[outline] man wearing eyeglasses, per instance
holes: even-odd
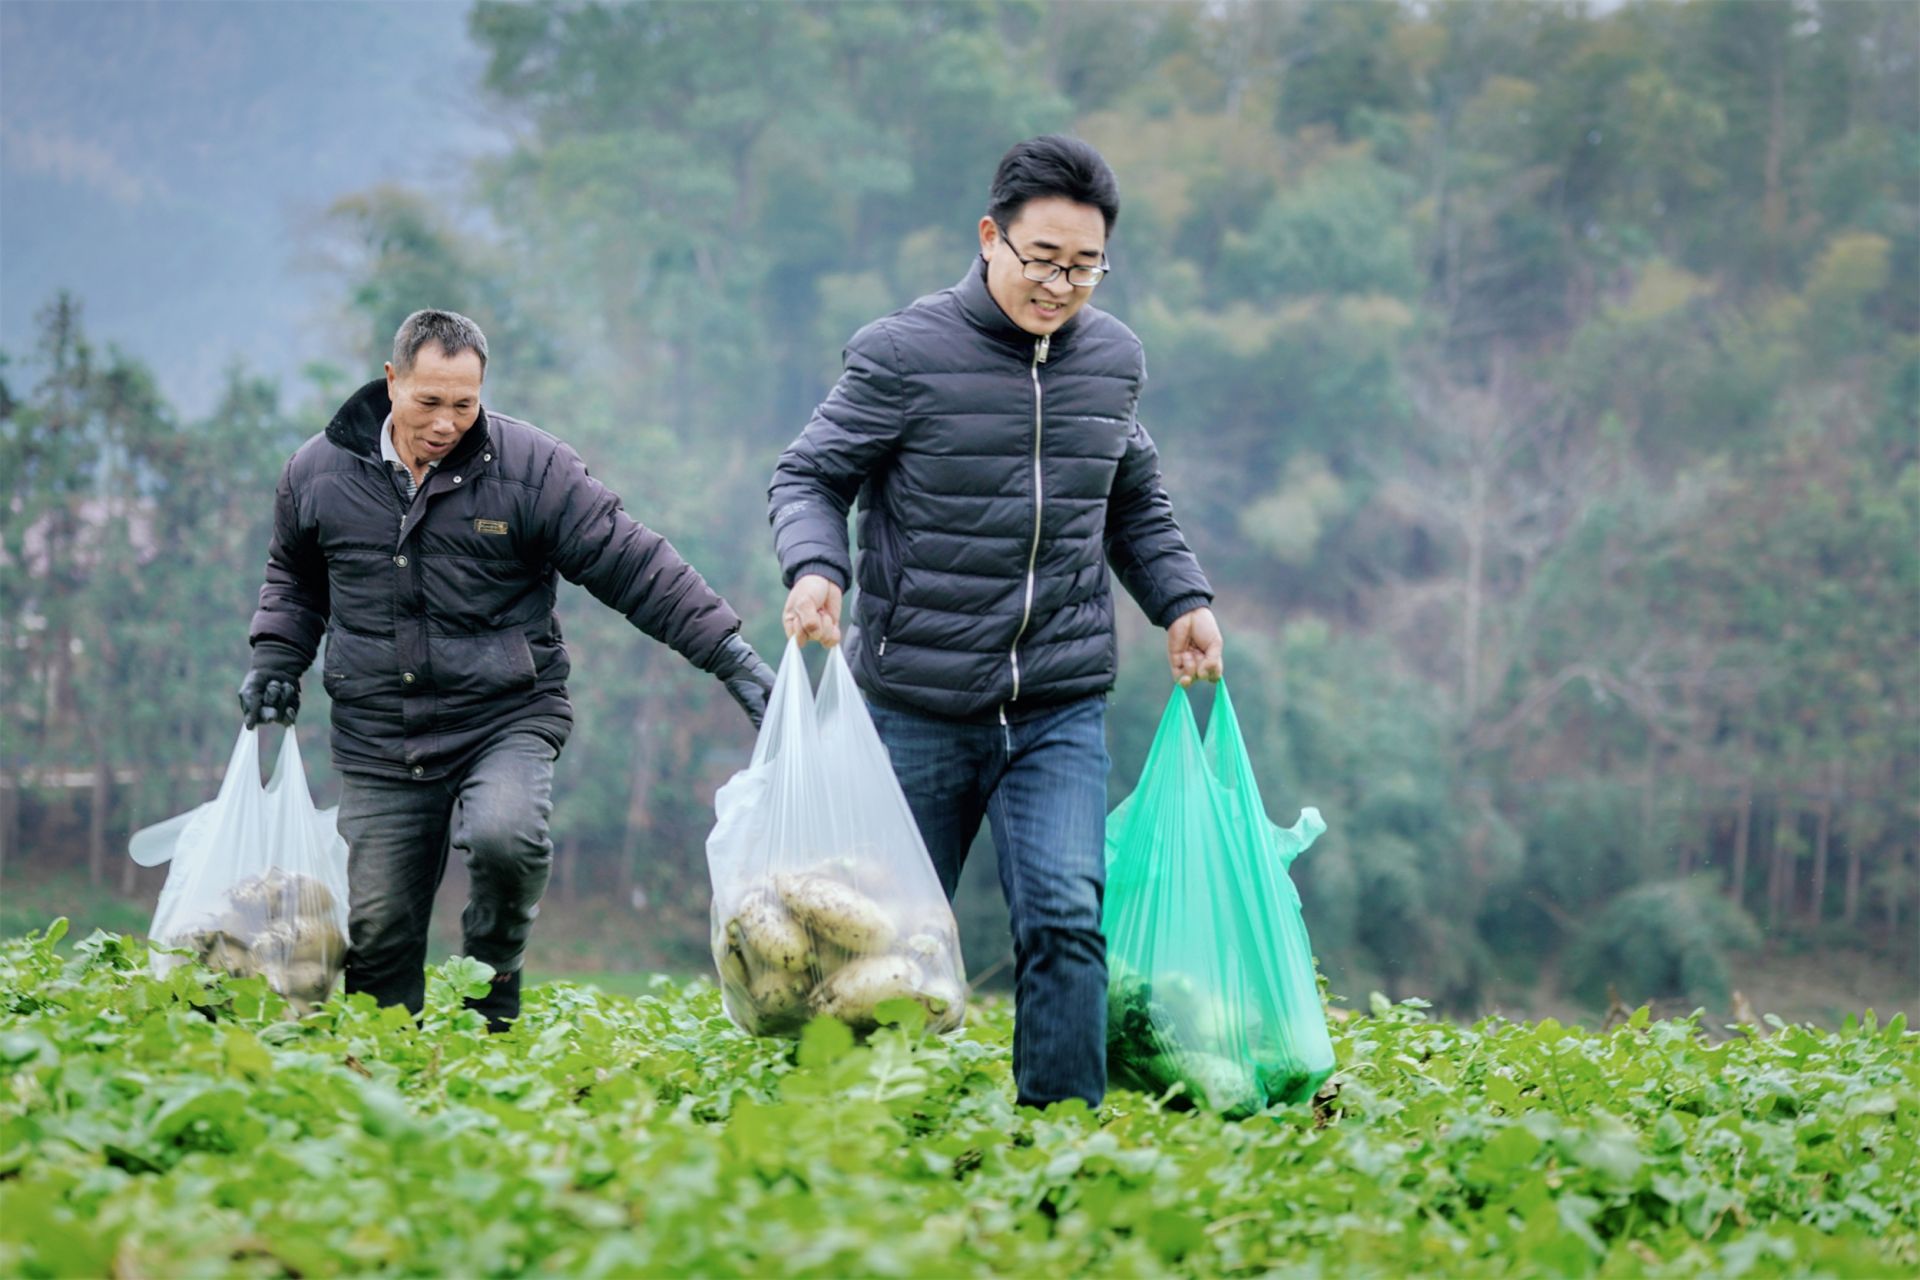
[[[786,584],[785,630],[803,642],[839,643],[842,592],[857,579],[846,532],[849,508],[860,501],[857,615],[846,633],[848,657],[950,899],[983,818],[991,824],[1015,944],[1016,1016],[1014,1067],[1020,1103],[1039,1106],[1076,1096],[1096,1105],[1105,1093],[1106,959],[1101,923],[1107,770],[1103,715],[1117,660],[1109,566],[1149,617],[1167,630],[1170,670],[1181,684],[1221,678],[1222,638],[1209,606],[1213,592],[1174,519],[1153,442],[1134,415],[1145,372],[1140,342],[1124,324],[1088,303],[1109,268],[1105,249],[1118,215],[1117,180],[1097,151],[1077,139],[1049,135],[1017,144],[1001,159],[979,227],[979,256],[959,283],[862,328],[846,347],[842,377],[779,462],[770,489],[770,517]]]

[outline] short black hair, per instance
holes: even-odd
[[[1022,141],[1008,150],[998,165],[990,191],[988,215],[1004,229],[1031,199],[1059,197],[1098,208],[1103,216],[1106,231],[1110,236],[1119,216],[1118,182],[1110,166],[1092,145],[1067,135],[1049,134]]]
[[[451,311],[427,309],[414,312],[403,321],[395,335],[391,361],[397,375],[410,374],[418,351],[429,342],[436,342],[449,359],[469,349],[477,353],[484,373],[488,358],[487,341],[479,326],[469,318]]]

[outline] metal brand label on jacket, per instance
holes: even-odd
[[[492,535],[507,535],[509,531],[508,523],[503,520],[476,518],[473,524],[477,533]]]

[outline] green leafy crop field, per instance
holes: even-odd
[[[1603,1036],[1551,1023],[1451,1025],[1379,999],[1335,1028],[1340,1069],[1317,1102],[1230,1123],[1118,1091],[1095,1113],[1075,1105],[1037,1114],[1011,1105],[1008,1007],[988,1003],[950,1040],[895,1024],[858,1047],[838,1024],[814,1024],[799,1045],[749,1039],[728,1027],[712,986],[660,982],[633,999],[556,981],[533,988],[517,1029],[489,1039],[459,1002],[485,970],[461,959],[435,969],[423,1023],[340,996],[298,1022],[263,985],[185,968],[152,978],[141,943],[99,932],[64,954],[53,945],[63,926],[0,947],[0,1273],[10,1276],[415,1275],[1726,1275],[1911,1275],[1920,1261],[1920,1036],[1870,1019],[1837,1032],[1783,1025],[1712,1044],[1696,1021],[1633,1020]]]

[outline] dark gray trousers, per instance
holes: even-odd
[[[555,749],[547,740],[531,732],[508,732],[484,748],[462,772],[437,781],[408,781],[345,774],[338,827],[349,847],[349,948],[345,972],[345,990],[370,993],[383,1004],[400,1004],[418,1014],[424,999],[424,971],[432,906],[452,849],[457,849],[470,873],[470,896],[462,917],[464,953],[491,965],[499,975],[494,995],[475,1003],[496,1024],[518,1015],[518,976],[531,926],[550,874],[553,848],[548,834]]]

